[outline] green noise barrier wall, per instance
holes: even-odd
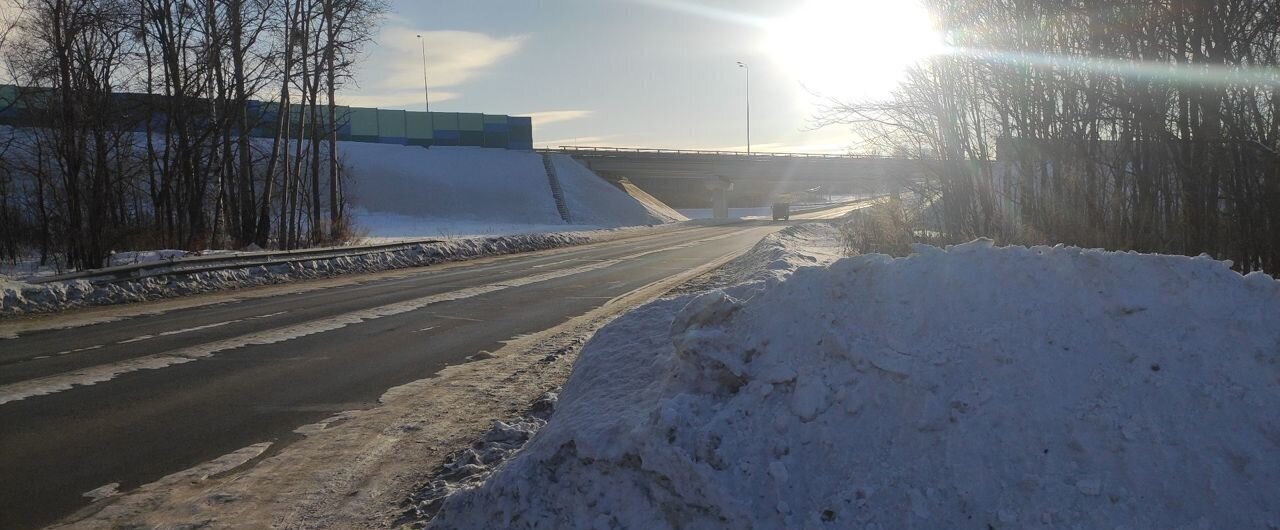
[[[517,117],[476,113],[422,112],[350,107],[345,120],[339,115],[339,140],[425,146],[465,146],[528,150],[533,148],[531,119],[527,117]]]
[[[429,146],[465,146],[528,150],[533,148],[531,118],[477,113],[423,112],[340,106],[335,108],[338,140],[343,141]],[[30,111],[49,107],[47,103],[56,101],[50,89],[21,87],[0,84],[0,125],[39,126],[40,113]],[[250,101],[246,104],[254,137],[273,138],[281,123],[279,103]],[[303,116],[302,106],[291,106],[289,110],[289,137],[309,136],[315,132],[327,137],[329,130],[327,110],[322,107],[313,116],[309,109]],[[123,108],[163,108],[163,105],[141,105],[158,97],[144,94],[117,93],[113,95]],[[121,113],[122,128],[141,132],[145,130],[146,117]],[[157,110],[150,115],[152,130],[163,129],[167,120]]]

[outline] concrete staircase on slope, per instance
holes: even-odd
[[[559,181],[555,167],[550,154],[544,153],[542,157],[545,170],[559,214],[566,223],[572,224],[571,216],[565,200],[563,190]]]

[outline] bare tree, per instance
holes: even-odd
[[[914,153],[934,175],[925,182],[925,197],[941,199],[932,207],[945,234],[954,239],[987,236],[1023,242],[1063,242],[1102,247],[1191,254],[1206,252],[1232,261],[1242,270],[1280,271],[1280,182],[1280,73],[1280,3],[1273,0],[1177,0],[1165,2],[1082,0],[1047,2],[1031,0],[934,0],[929,5],[952,32],[957,53],[918,67],[889,101],[833,102],[821,113],[821,123],[853,124],[874,149]]]
[[[6,223],[0,234],[0,251],[14,257],[23,245],[39,246],[45,256],[54,251],[76,267],[98,266],[113,249],[161,246],[196,250],[225,244],[291,247],[340,239],[344,233],[336,137],[336,90],[351,76],[352,58],[367,41],[384,6],[377,0],[2,0],[16,5],[14,24],[0,24],[0,43],[9,77],[28,87],[19,94],[27,124],[0,143],[0,149],[15,149],[0,165],[0,216]],[[265,133],[275,137],[267,143],[252,137]]]

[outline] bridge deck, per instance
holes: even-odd
[[[747,158],[775,159],[782,158],[855,160],[878,159],[887,159],[892,158],[877,155],[774,152],[750,152],[740,151],[639,148],[581,146],[560,146],[553,148],[540,148],[534,150],[543,153],[558,153],[578,157],[615,157],[619,156],[636,157],[652,156],[665,157],[701,156]]]

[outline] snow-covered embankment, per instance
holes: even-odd
[[[340,145],[344,166],[350,175],[350,196],[358,228],[375,238],[400,238],[563,231],[659,224],[681,220],[668,212],[637,200],[566,155],[550,155],[572,223],[566,222],[559,214],[542,155],[534,152],[497,149],[401,146],[344,142]]]
[[[757,260],[776,272],[737,287],[652,303],[608,325],[585,347],[547,427],[481,487],[451,496],[433,528],[1026,528],[1275,528],[1280,518],[1280,378],[1280,283],[1262,274],[1243,276],[1210,259],[1116,253],[1060,247],[998,248],[980,241],[943,250],[925,246],[906,259],[867,255],[796,270],[788,279],[784,255]]]

